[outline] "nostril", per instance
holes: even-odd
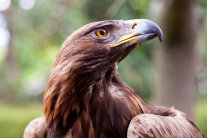
[[[132,25],[132,29],[135,29],[137,27],[137,23],[136,23]]]

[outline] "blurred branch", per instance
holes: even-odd
[[[159,14],[159,21],[164,34],[164,40],[162,44],[156,44],[165,46],[160,46],[155,47],[155,55],[154,57],[156,73],[156,78],[155,82],[156,86],[156,100],[158,104],[168,106],[174,106],[179,109],[185,112],[193,118],[193,110],[195,105],[196,93],[197,91],[195,75],[196,71],[195,67],[196,66],[196,49],[197,39],[199,34],[200,28],[200,17],[196,10],[197,6],[197,1],[191,0],[184,1],[176,0],[168,0],[163,2],[162,11]],[[185,99],[182,98],[185,97]]]
[[[16,64],[16,60],[14,48],[13,39],[14,30],[12,21],[12,17],[15,10],[13,5],[9,9],[4,12],[3,13],[4,16],[7,22],[8,30],[10,34],[10,37],[9,42],[7,48],[6,55],[5,59],[6,65],[8,68],[7,73],[8,71],[8,75],[13,77],[18,75],[19,74],[18,71],[18,65]]]
[[[105,13],[104,16],[105,19],[112,19],[117,13],[122,6],[124,4],[126,0],[115,0],[113,3],[108,9]]]
[[[14,27],[12,19],[15,12],[15,10],[13,4],[10,8],[3,12],[3,14],[6,20],[8,28],[9,34],[10,32],[10,37],[9,42],[7,46],[6,56],[4,62],[5,67],[3,68],[2,73],[1,71],[3,77],[3,81],[2,82],[4,87],[1,89],[2,91],[1,95],[4,102],[9,103],[13,102],[15,98],[15,94],[16,92],[14,89],[14,85],[18,84],[15,81],[17,77],[18,79],[19,73],[19,67],[16,61],[16,57],[14,47],[13,38],[15,31],[14,32]]]

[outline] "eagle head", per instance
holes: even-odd
[[[56,62],[64,57],[73,57],[75,60],[75,57],[91,62],[93,60],[101,60],[103,61],[98,63],[109,64],[121,61],[125,57],[126,57],[131,50],[145,42],[158,36],[159,40],[162,41],[163,37],[162,31],[158,25],[151,21],[146,19],[135,19],[133,20],[126,20],[128,21],[120,20],[110,20],[95,22],[86,25],[82,27],[76,31],[66,39],[57,57]]]

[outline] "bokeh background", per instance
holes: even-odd
[[[45,86],[49,75],[52,64],[61,45],[68,35],[80,27],[88,23],[95,21],[109,19],[121,19],[146,18],[157,22],[163,30],[164,34],[164,41],[161,45],[157,40],[153,40],[136,49],[125,59],[119,64],[119,72],[124,81],[134,88],[141,97],[148,103],[160,105],[173,106],[187,113],[198,125],[207,137],[207,36],[207,0],[184,0],[186,1],[177,0],[79,0],[0,0],[0,138],[21,138],[26,124],[34,118],[42,115],[42,103]]]

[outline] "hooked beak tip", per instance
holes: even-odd
[[[160,41],[161,42],[163,42],[163,33],[159,26],[158,27],[155,31],[156,34]]]
[[[152,21],[145,19],[138,19],[137,22],[138,22],[140,26],[139,26],[140,28],[138,29],[138,33],[141,32],[143,32],[145,34],[149,34],[154,33],[156,38],[156,35],[159,39],[161,43],[163,40],[163,33],[161,29],[157,24]]]

